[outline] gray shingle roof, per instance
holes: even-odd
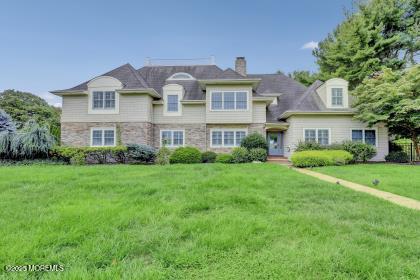
[[[96,77],[103,76],[108,76],[113,77],[119,80],[123,84],[123,88],[127,89],[144,88],[148,88],[147,84],[143,77],[128,63],[121,66],[103,74]],[[85,82],[67,90],[87,90],[87,85],[93,78]]]
[[[253,94],[255,96],[263,96],[266,94],[278,94],[276,106],[272,104],[268,106],[266,116],[268,122],[279,122],[278,117],[286,111],[327,111],[327,109],[316,93],[316,89],[323,84],[321,81],[317,81],[308,88],[289,77],[282,74],[249,74],[245,77],[230,68],[223,70],[215,65],[172,66],[146,66],[136,70],[128,63],[99,76],[110,76],[122,81],[124,89],[147,88],[152,88],[162,96],[162,89],[164,85],[175,82],[183,86],[185,90],[184,100],[205,100],[205,94],[197,80],[228,79],[261,79]],[[167,79],[174,74],[180,72],[188,73],[196,79],[194,80],[182,80],[168,81]],[[68,90],[86,90],[89,80]]]

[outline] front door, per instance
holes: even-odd
[[[269,155],[278,156],[283,155],[283,145],[282,132],[268,132],[267,135],[268,142],[269,148]]]

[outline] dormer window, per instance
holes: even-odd
[[[343,106],[343,89],[341,88],[332,88],[331,91],[331,105],[334,106]]]
[[[169,77],[168,80],[195,80],[195,78],[189,74],[188,73],[180,72],[178,73],[176,73]]]
[[[167,112],[178,112],[178,95],[167,95]]]

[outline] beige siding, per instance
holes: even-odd
[[[122,94],[119,98],[119,114],[88,114],[88,95],[78,96],[63,96],[62,114],[61,121],[64,122],[152,122],[152,108],[151,104],[152,100],[150,96],[143,94]]]
[[[252,95],[252,87],[236,86],[208,86],[206,89],[206,122],[209,123],[253,123],[252,102],[250,102]],[[211,91],[220,91],[223,90],[239,90],[248,92],[248,110],[242,111],[211,111],[210,108],[211,104],[210,95]]]
[[[341,142],[345,140],[351,140],[351,130],[359,128],[368,128],[365,124],[355,120],[350,116],[293,116],[287,120],[290,124],[289,128],[285,134],[285,156],[289,156],[292,154],[287,152],[288,148],[292,151],[295,149],[298,142],[304,140],[303,132],[305,128],[327,128],[331,130],[330,141],[332,143]],[[378,161],[383,161],[388,152],[388,129],[382,125],[373,127],[377,130],[377,155],[371,160]]]
[[[181,123],[185,124],[186,123],[205,123],[205,118],[206,110],[204,104],[182,104],[182,116],[163,116],[163,109],[164,109],[163,105],[159,105],[155,104],[153,107],[153,122],[157,124]]]
[[[253,118],[252,122],[255,123],[265,123],[266,121],[266,103],[264,102],[253,102],[253,110],[252,108],[253,114]]]

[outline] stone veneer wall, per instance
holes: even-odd
[[[154,146],[159,149],[160,145],[160,131],[165,129],[174,130],[178,129],[180,130],[184,130],[184,138],[185,146],[192,146],[197,148],[203,151],[206,149],[205,143],[206,143],[205,137],[206,137],[206,124],[178,124],[154,124]]]
[[[244,124],[208,124],[207,127],[206,136],[207,140],[206,142],[207,150],[216,152],[217,153],[227,153],[231,152],[234,147],[230,148],[223,147],[221,148],[210,147],[211,135],[211,129],[230,129],[228,128],[237,129],[248,129],[248,134],[255,132],[257,132],[261,134],[265,137],[266,137],[265,128],[265,124],[248,124],[250,125]]]
[[[79,122],[61,122],[61,141],[62,145],[73,146],[90,146],[91,137],[90,132],[91,128],[96,127],[115,127],[119,126],[121,135],[121,140],[123,144],[129,144],[134,143],[152,145],[153,143],[153,125],[148,122],[123,122],[119,123],[113,122],[87,122],[83,123]]]

